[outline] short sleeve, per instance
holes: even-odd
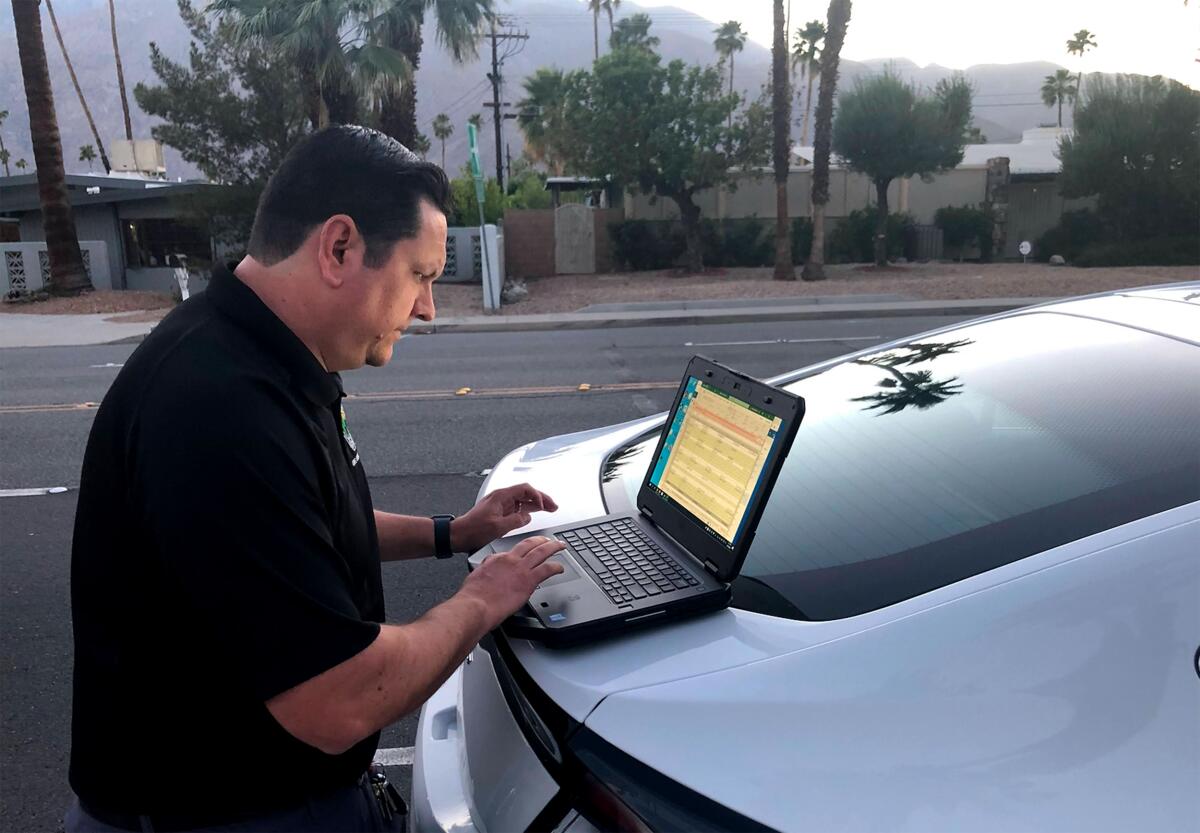
[[[380,626],[363,619],[353,600],[348,562],[336,549],[328,500],[329,464],[315,423],[274,380],[258,379],[220,387],[202,382],[181,393],[179,389],[147,395],[131,436],[134,480],[132,499],[146,535],[159,555],[166,587],[179,598],[179,616],[195,616],[212,641],[212,654],[230,657],[230,673],[239,674],[256,697],[265,701],[349,659],[372,644]]]

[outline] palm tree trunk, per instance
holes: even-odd
[[[441,166],[444,171],[445,169],[445,139],[441,139]]]
[[[53,8],[51,0],[46,0],[47,9],[51,20],[54,33],[82,108],[96,143],[98,153],[106,173],[112,170],[92,115],[83,94],[59,28]],[[91,169],[91,164],[89,160],[89,172]]]
[[[806,104],[802,130],[802,143],[807,145],[808,132],[812,103],[812,91],[815,78],[817,74],[817,68],[814,63],[810,68],[808,77],[807,86]]]
[[[122,105],[126,135],[127,140],[132,142],[133,138],[131,124],[130,114],[123,73],[123,67],[120,55],[117,35],[114,0],[108,0],[112,38],[120,95]]]
[[[679,208],[681,222],[683,226],[685,239],[685,255],[686,269],[691,273],[697,274],[703,272],[703,253],[700,235],[700,209],[693,201],[691,192],[686,190],[681,193],[663,193],[674,201]]]
[[[12,0],[12,4],[20,63],[28,107],[42,218],[50,266],[49,292],[54,295],[71,295],[90,290],[91,284],[84,267],[66,187],[60,136],[53,101],[53,94],[45,53],[38,0]]]
[[[1059,128],[1062,128],[1062,112],[1063,96],[1059,95],[1057,103],[1058,107],[1058,115],[1057,124]]]
[[[875,182],[878,206],[877,211],[876,231],[874,241],[874,258],[876,267],[882,267],[887,265],[887,240],[886,236],[888,215],[889,214],[887,190],[891,180],[876,179]]]
[[[840,54],[851,15],[852,5],[851,0],[831,0],[827,14],[827,31],[822,61],[818,104],[816,113],[812,189],[813,223],[814,227],[813,244],[802,275],[805,280],[823,280],[826,276],[824,270],[823,232],[824,210],[829,198],[829,162],[831,147],[833,100],[837,82]]]
[[[599,56],[598,25],[599,7],[597,6],[593,11],[594,35],[594,61],[598,61]]]
[[[734,64],[734,54],[731,50],[729,54],[730,62],[729,85],[729,95],[733,96]],[[728,119],[728,129],[732,130],[732,119],[733,113],[731,109]]]
[[[772,59],[773,161],[776,195],[775,259],[773,276],[774,280],[796,280],[791,251],[790,218],[788,207],[787,188],[790,166],[791,93],[788,81],[786,37],[785,27],[784,0],[774,0],[774,31]]]

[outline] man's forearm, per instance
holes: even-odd
[[[403,515],[375,510],[375,519],[379,539],[381,560],[388,561],[412,559],[433,556],[435,551],[433,522],[431,518]],[[469,531],[463,527],[462,519],[457,519],[451,523],[451,545],[455,552],[470,551],[477,548],[470,539]]]
[[[311,680],[268,701],[267,707],[289,733],[329,754],[338,754],[362,739],[417,710],[450,675],[493,624],[484,603],[462,591],[413,622],[402,626],[383,625],[375,641],[359,654]]]

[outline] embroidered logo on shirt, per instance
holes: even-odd
[[[352,467],[358,464],[360,460],[360,456],[358,452],[356,443],[351,434],[348,427],[344,405],[341,409],[341,429],[343,438],[350,450],[354,452],[354,456],[350,463]]]

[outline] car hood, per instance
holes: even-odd
[[[568,649],[553,649],[528,640],[510,639],[514,654],[536,684],[572,718],[582,723],[605,698],[617,693],[746,665],[836,640],[905,614],[911,606],[902,603],[880,611],[840,620],[820,622],[795,621],[732,608],[651,629]],[[517,448],[495,465],[479,494],[524,481],[553,496],[560,507],[556,513],[540,513],[514,535],[602,515],[608,511],[602,497],[600,472],[609,453],[661,424],[662,414],[609,427],[549,438]]]

